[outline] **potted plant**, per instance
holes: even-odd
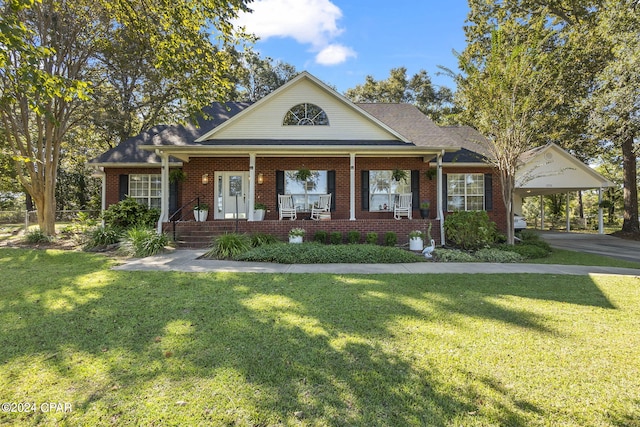
[[[174,169],[170,171],[169,176],[169,180],[171,183],[178,182],[184,182],[186,178],[186,174],[184,173],[182,169]]]
[[[264,218],[266,210],[267,209],[265,204],[260,203],[256,203],[254,206],[254,221],[262,221]]]
[[[392,177],[396,182],[404,181],[406,182],[407,177],[407,173],[405,170],[399,169],[394,169],[392,172]]]
[[[200,203],[196,204],[193,209],[195,221],[199,222],[203,222],[207,220],[209,207],[208,204],[200,202]]]
[[[294,228],[289,231],[289,243],[302,243],[304,234],[305,234],[305,230],[301,228]]]
[[[430,218],[430,202],[427,200],[423,200],[420,204],[419,211],[420,209],[421,218],[426,219]]]
[[[414,230],[409,233],[409,249],[413,251],[423,251],[424,234],[422,231],[418,230]]]
[[[428,168],[424,173],[425,177],[429,180],[433,180],[434,176],[435,178],[437,174],[437,169],[435,168]]]

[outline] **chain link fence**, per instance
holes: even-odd
[[[21,211],[0,211],[0,224],[24,224],[24,229],[26,230],[31,226],[37,223],[37,211],[35,210],[29,211],[23,210]],[[100,215],[100,211],[88,210],[61,210],[56,212],[55,218],[56,222],[72,222],[79,219],[79,214],[81,213],[86,214],[87,218],[98,219]]]

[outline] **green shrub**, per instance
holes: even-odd
[[[370,232],[366,234],[366,243],[369,244],[377,245],[378,243],[378,233],[374,232]]]
[[[466,252],[456,249],[450,249],[436,248],[433,252],[433,257],[436,261],[443,262],[474,262],[477,260],[472,255]]]
[[[287,264],[352,263],[400,263],[421,262],[425,260],[423,257],[399,248],[385,247],[374,245],[329,245],[310,242],[296,245],[280,244],[264,246],[252,249],[233,258],[240,261],[267,262],[273,262]]]
[[[51,242],[51,238],[44,233],[38,228],[33,230],[27,231],[25,235],[25,241],[30,244],[48,243]]]
[[[103,213],[103,218],[106,225],[122,229],[127,229],[136,226],[154,227],[159,219],[160,212],[156,209],[150,209],[146,206],[139,203],[133,198],[127,197],[127,198],[115,204],[111,205]]]
[[[333,245],[338,245],[342,243],[342,241],[343,237],[341,232],[332,232],[330,235],[330,243]]]
[[[486,211],[460,211],[448,215],[445,220],[444,225],[446,240],[456,247],[466,250],[475,250],[489,246],[494,243],[496,236],[496,224],[490,220]]]
[[[397,236],[395,232],[386,232],[384,238],[384,244],[385,246],[389,246],[391,247],[396,245],[397,241]]]
[[[321,230],[314,232],[313,242],[321,243],[323,244],[327,242],[328,234],[326,231]]]
[[[88,249],[114,244],[119,242],[122,237],[122,233],[117,229],[111,226],[99,226],[92,230],[89,234],[89,238],[84,247]]]
[[[168,239],[166,234],[159,234],[153,229],[141,225],[137,225],[127,230],[123,242],[120,247],[121,252],[136,257],[147,257],[161,252],[168,243]]]
[[[360,242],[361,234],[358,230],[352,230],[347,233],[347,242],[351,244],[356,244]]]
[[[274,236],[270,234],[264,233],[255,233],[251,235],[250,242],[251,247],[257,247],[271,244],[278,243],[278,239]]]
[[[514,252],[520,254],[523,258],[528,259],[533,259],[544,258],[550,255],[551,249],[546,242],[542,241],[537,242],[533,241],[526,243],[521,243],[513,245],[503,244],[505,245],[499,245],[498,248],[504,251],[509,251]]]
[[[219,259],[230,259],[251,249],[251,240],[246,234],[231,233],[221,235],[217,236],[213,239],[213,243],[210,249],[203,255],[208,258]],[[270,246],[269,244],[262,247]]]
[[[483,262],[506,263],[520,262],[523,260],[523,256],[518,253],[510,251],[506,251],[495,248],[484,248],[479,250],[474,253],[474,257],[479,261]]]
[[[515,234],[523,241],[540,241],[541,239],[539,235],[536,231],[532,230],[529,230],[525,229]]]

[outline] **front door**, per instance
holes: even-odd
[[[216,172],[215,175],[216,184],[214,197],[217,205],[215,210],[214,219],[247,219],[249,172],[239,171],[241,172]]]

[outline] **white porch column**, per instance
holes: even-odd
[[[570,200],[570,195],[568,192],[566,195],[566,232],[570,232],[570,206],[569,208]]]
[[[255,166],[256,160],[256,153],[250,153],[249,179],[249,193],[248,216],[248,221],[254,221],[254,208],[256,176]]]
[[[162,233],[162,223],[168,221],[169,215],[169,156],[166,154],[156,149],[156,154],[160,155],[162,163],[161,164],[161,213],[158,221],[157,228],[157,232]]]
[[[356,193],[356,179],[355,175],[356,171],[355,159],[356,157],[355,153],[350,153],[350,220],[354,221],[356,218],[355,212],[356,206],[356,199],[355,201]]]
[[[603,190],[601,186],[598,191],[598,203],[599,207],[598,212],[598,233],[600,234],[604,234],[604,227],[603,208],[600,206],[602,202]]]
[[[445,245],[444,222],[443,205],[444,201],[443,200],[443,177],[442,162],[444,154],[444,149],[437,157],[437,195],[436,218],[440,224],[440,244]]]

